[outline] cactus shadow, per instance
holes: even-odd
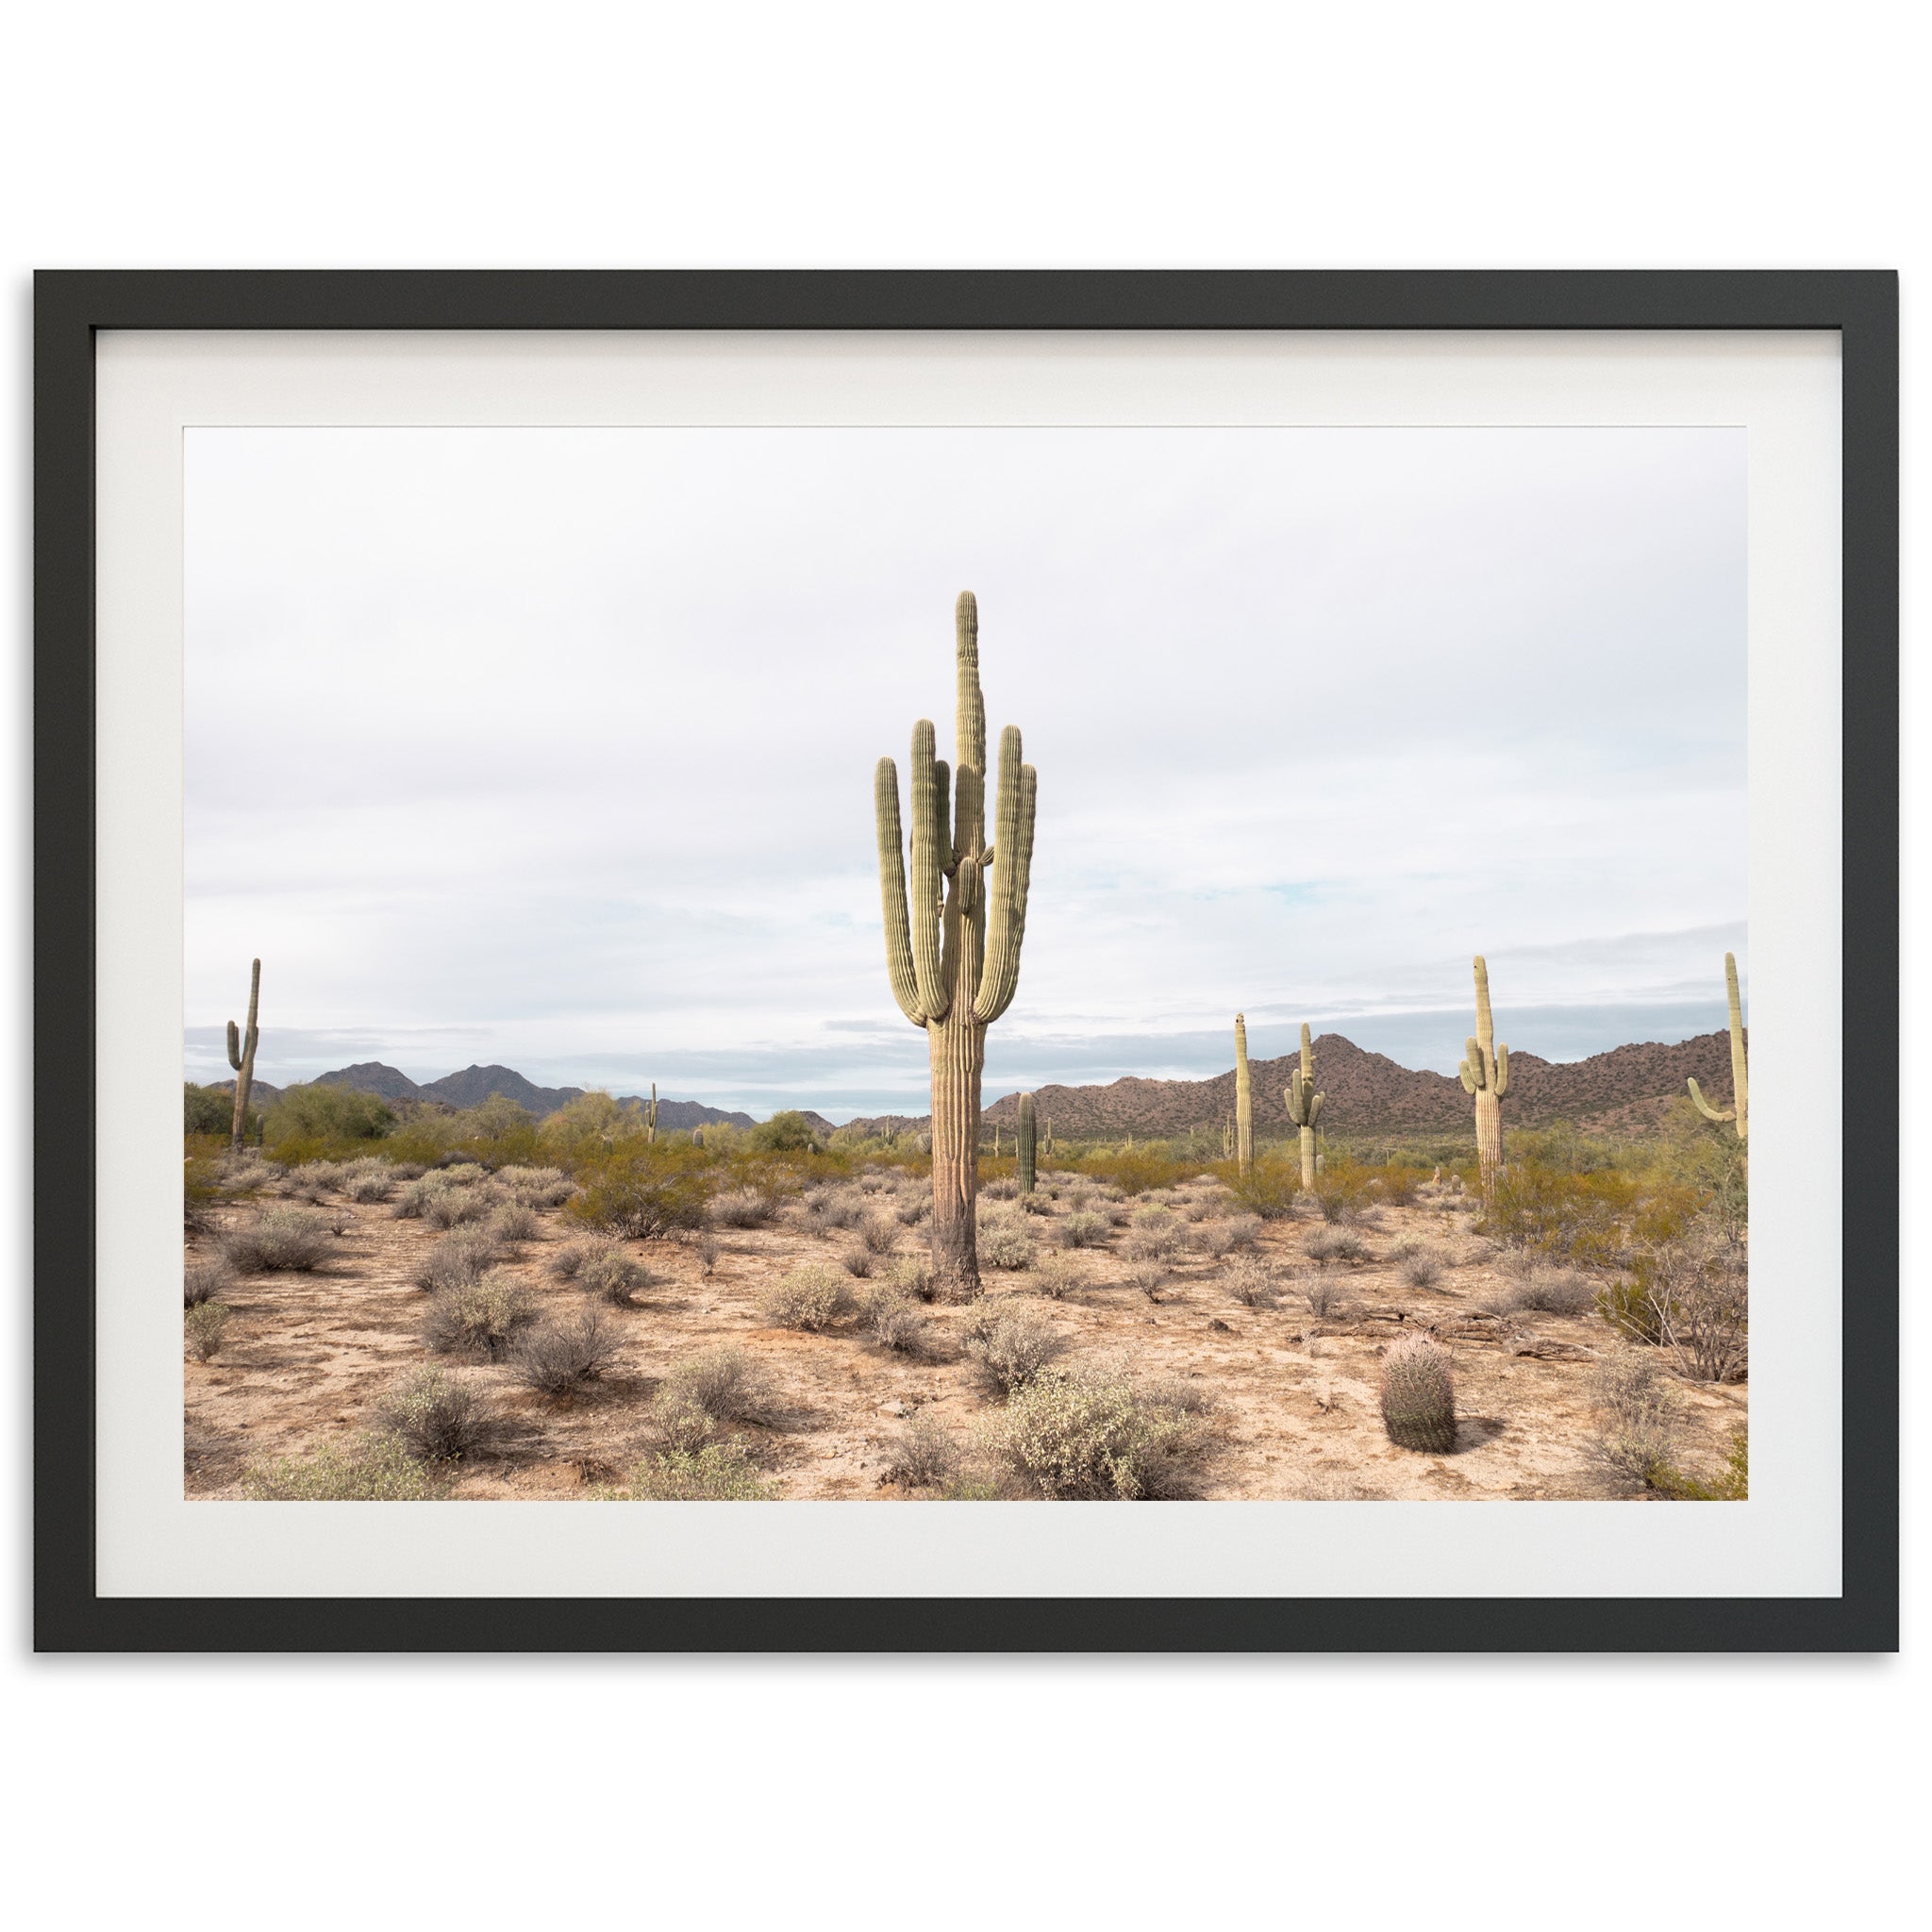
[[[1465,1415],[1457,1418],[1456,1441],[1450,1454],[1460,1455],[1483,1447],[1507,1434],[1508,1425],[1506,1420],[1496,1417]]]

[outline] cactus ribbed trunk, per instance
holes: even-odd
[[[1019,1183],[1022,1194],[1032,1194],[1036,1190],[1036,1125],[1034,1098],[1029,1092],[1019,1097],[1016,1141]]]
[[[1503,1165],[1503,1141],[1499,1099],[1492,1091],[1479,1091],[1474,1097],[1475,1134],[1481,1186],[1487,1194]]]
[[[245,1034],[239,1034],[235,1023],[228,1022],[228,1057],[237,1074],[231,1133],[231,1148],[238,1153],[243,1146],[248,1116],[248,1109],[258,1035],[258,1026],[260,959],[252,961],[251,985]]]
[[[1298,1127],[1302,1187],[1306,1190],[1313,1189],[1321,1159],[1317,1142],[1317,1125],[1325,1097],[1314,1090],[1310,1028],[1306,1022],[1301,1025],[1299,1068],[1283,1095],[1288,1117]]]
[[[976,1258],[976,1204],[981,1082],[984,1059],[985,1028],[973,1021],[968,1001],[963,1017],[949,1016],[928,1024],[932,1112],[932,1168],[934,1201],[931,1232],[931,1259],[937,1290],[941,1300],[971,1300],[981,1291]]]
[[[1466,1057],[1458,1071],[1466,1091],[1474,1096],[1480,1187],[1487,1196],[1505,1162],[1500,1104],[1508,1092],[1508,1048],[1495,1043],[1486,962],[1480,955],[1474,958],[1478,1032],[1466,1041]]]
[[[1688,1081],[1690,1095],[1700,1112],[1713,1123],[1732,1123],[1740,1141],[1747,1141],[1748,1116],[1748,1078],[1746,1042],[1741,1013],[1740,991],[1734,954],[1725,953],[1729,1038],[1733,1083],[1733,1104],[1729,1109],[1717,1109],[1706,1099],[1694,1076]]]
[[[1235,1024],[1236,1131],[1236,1157],[1239,1174],[1244,1178],[1251,1174],[1253,1165],[1253,1134],[1252,1082],[1243,1015],[1237,1013]]]

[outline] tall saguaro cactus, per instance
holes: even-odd
[[[1302,1187],[1310,1190],[1314,1187],[1317,1171],[1316,1127],[1325,1096],[1314,1090],[1310,1028],[1305,1022],[1301,1026],[1299,1069],[1283,1094],[1289,1118],[1298,1127]]]
[[[1466,1057],[1458,1069],[1464,1089],[1474,1097],[1476,1138],[1481,1187],[1487,1193],[1505,1161],[1500,1106],[1508,1089],[1508,1047],[1495,1043],[1486,961],[1481,955],[1474,958],[1478,1033],[1466,1041]]]
[[[1688,1081],[1690,1094],[1702,1115],[1715,1123],[1734,1123],[1738,1140],[1747,1141],[1747,1108],[1748,1090],[1746,1047],[1735,956],[1728,951],[1724,957],[1728,1007],[1728,1023],[1733,1079],[1733,1106],[1728,1109],[1718,1110],[1707,1102],[1694,1076]]]
[[[655,1142],[658,1116],[657,1084],[654,1080],[651,1084],[651,1098],[643,1112],[646,1128],[646,1140],[648,1145]]]
[[[931,1241],[936,1289],[949,1297],[967,1300],[979,1292],[975,1230],[980,1095],[986,1028],[1004,1014],[1015,994],[1024,935],[1035,822],[1036,773],[1023,761],[1021,732],[1010,724],[1002,732],[993,844],[986,843],[986,723],[978,672],[976,599],[965,591],[956,608],[957,706],[955,771],[935,757],[935,725],[922,718],[913,728],[908,775],[911,813],[909,894],[896,766],[888,757],[875,769],[875,806],[887,963],[894,1000],[908,1020],[927,1032],[931,1071],[934,1208]]]
[[[260,960],[257,958],[252,962],[251,984],[245,1036],[231,1019],[227,1024],[227,1052],[229,1062],[237,1074],[230,1148],[238,1152],[243,1144],[258,1036],[258,1024]]]
[[[1020,1094],[1018,1105],[1018,1125],[1016,1137],[1019,1186],[1023,1194],[1032,1194],[1036,1189],[1036,1123],[1034,1096],[1029,1092]]]
[[[1238,1012],[1235,1019],[1236,1131],[1236,1158],[1239,1174],[1246,1178],[1253,1171],[1253,1148],[1252,1076],[1247,1050],[1244,1015]]]

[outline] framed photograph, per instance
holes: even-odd
[[[1897,1641],[1897,324],[1890,274],[45,274],[37,279],[37,1644],[46,1650],[1884,1650]]]

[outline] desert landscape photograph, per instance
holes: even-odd
[[[1743,442],[1726,429],[199,429],[188,435],[183,1477],[189,1498],[269,1501],[1742,1501],[1748,1493],[1748,988]]]

